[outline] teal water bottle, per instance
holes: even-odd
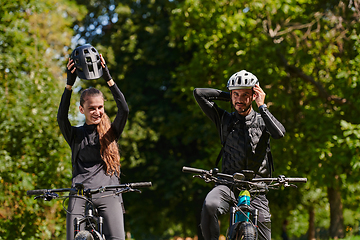
[[[244,190],[239,193],[238,201],[237,206],[243,205],[247,205],[250,206],[250,195],[249,191],[245,190]],[[235,222],[248,221],[249,221],[250,213],[245,213],[245,214],[241,212],[236,212],[235,217]]]

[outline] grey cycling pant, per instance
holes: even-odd
[[[124,213],[123,206],[122,196],[116,196],[100,197],[102,196],[109,195],[109,192],[93,194],[93,201],[99,213],[103,218],[103,232],[107,240],[125,240],[125,236],[123,214]],[[74,240],[74,226],[73,222],[75,217],[81,218],[84,214],[85,205],[85,201],[86,200],[74,197],[70,197],[68,206],[68,210],[71,214],[67,213],[66,222],[67,236],[67,240]],[[85,222],[80,226],[80,230],[83,230],[85,226]]]
[[[207,195],[204,202],[202,209],[201,216],[201,223],[200,225],[204,239],[207,240],[218,240],[220,235],[220,229],[218,221],[218,215],[224,214],[228,212],[230,208],[236,200],[238,196],[235,196],[234,192],[226,185],[218,185],[213,188]],[[255,198],[251,199],[251,206],[259,210],[259,216],[258,220],[259,232],[258,236],[260,240],[271,240],[271,228],[270,211],[268,205],[268,201],[265,195],[260,195]]]

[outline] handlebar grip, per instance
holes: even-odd
[[[307,178],[288,178],[286,179],[290,182],[295,182],[306,183],[307,182]]]
[[[146,187],[150,187],[152,186],[152,182],[138,182],[136,183],[132,183],[130,184],[132,188],[137,188]]]
[[[35,195],[41,195],[49,191],[46,189],[38,189],[34,190],[28,190],[27,193],[28,196]]]
[[[184,166],[182,169],[183,172],[190,173],[198,174],[202,174],[206,172],[206,170],[199,169],[195,168],[189,167]]]

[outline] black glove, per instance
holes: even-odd
[[[112,79],[112,78],[110,74],[109,70],[106,64],[105,63],[105,67],[103,67],[103,76],[102,74],[103,79],[107,82]]]
[[[76,80],[77,75],[75,70],[74,73],[70,72],[74,69],[74,65],[70,70],[67,67],[67,85],[73,86]]]

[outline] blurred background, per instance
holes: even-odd
[[[27,190],[42,188],[66,188],[71,186],[71,153],[57,125],[56,114],[66,82],[66,65],[70,53],[78,45],[91,44],[104,56],[112,76],[125,96],[130,108],[129,120],[119,142],[121,152],[122,182],[152,181],[154,187],[143,190],[141,194],[125,193],[125,228],[128,238],[136,240],[183,239],[202,239],[198,227],[202,201],[212,186],[181,171],[183,165],[206,169],[212,169],[221,146],[215,127],[196,104],[191,91],[197,87],[208,87],[226,90],[226,82],[233,73],[245,69],[255,74],[267,95],[265,101],[273,114],[287,129],[286,137],[271,142],[275,168],[274,176],[308,177],[308,184],[298,184],[298,189],[288,188],[268,193],[272,218],[272,239],[280,239],[284,228],[290,239],[335,239],[344,238],[359,239],[360,201],[359,171],[360,167],[360,75],[360,1],[288,0],[220,0],[214,1],[188,0],[0,0],[0,239],[65,239],[65,213],[62,201],[37,201],[25,194]],[[100,88],[107,97],[105,108],[112,121],[116,112],[116,106],[103,79],[89,81],[77,79],[70,111],[72,125],[84,124],[78,112],[79,91],[90,86]],[[225,214],[221,221],[222,235],[226,232],[229,216]],[[222,102],[220,106],[231,112],[230,103]]]

